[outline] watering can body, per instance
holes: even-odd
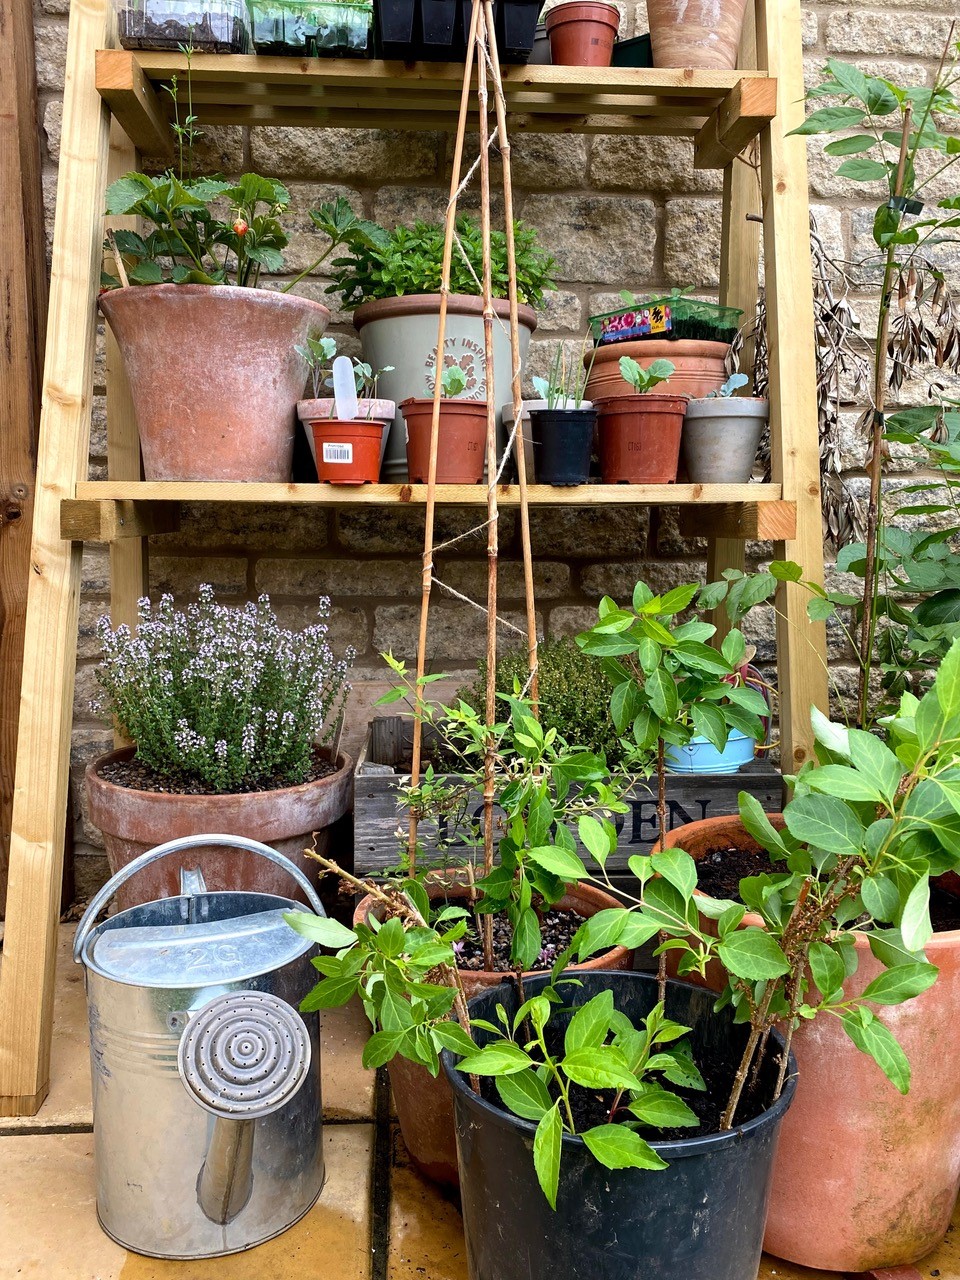
[[[315,977],[310,961],[316,947],[284,923],[283,912],[302,909],[302,902],[259,893],[207,893],[198,874],[186,872],[181,895],[131,908],[95,925],[95,919],[115,889],[117,876],[93,899],[76,933],[75,956],[84,966],[89,1015],[98,1218],[106,1233],[128,1249],[151,1256],[184,1259],[215,1256],[243,1250],[279,1234],[305,1214],[319,1197],[324,1181],[318,1016],[296,1012]],[[188,843],[227,844],[285,863],[282,855],[241,837],[206,835],[172,842],[146,853],[119,873],[124,877]],[[287,863],[316,911],[324,914],[320,902],[298,869]]]

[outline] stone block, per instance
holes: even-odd
[[[221,596],[247,596],[247,560],[238,556],[229,558],[204,555],[155,555],[149,559],[151,597],[167,592],[178,599],[185,596],[196,596],[202,584],[208,584]]]
[[[806,8],[801,14],[801,28],[802,44],[805,49],[815,46],[818,39],[818,19],[817,14]]]
[[[585,185],[587,168],[587,137],[581,134],[519,134],[511,139],[511,166],[513,182],[516,190],[547,191],[558,188],[567,190]]]
[[[332,650],[338,656],[346,654],[351,649],[355,657],[370,656],[370,627],[367,613],[359,606],[345,607],[333,606],[328,619],[328,639]],[[284,626],[291,629],[300,630],[316,623],[318,619],[316,601],[280,604],[277,609],[277,614]]]
[[[620,198],[571,194],[558,197],[539,194],[528,196],[520,202],[520,212],[525,222],[538,229],[543,246],[556,258],[555,278],[560,282],[584,282],[614,286],[643,274],[645,263],[652,262],[656,240],[655,208],[651,201],[629,196]]]
[[[354,182],[360,174],[368,182],[434,177],[437,173],[439,156],[443,154],[443,134],[367,129],[322,129],[263,126],[250,129],[250,155],[253,168],[259,172],[286,178],[318,181],[339,180]]]
[[[289,242],[284,251],[285,265],[284,274],[296,275],[305,270],[329,249],[330,241],[316,229],[310,217],[310,211],[329,201],[333,201],[340,197],[346,198],[358,213],[362,208],[362,199],[359,193],[351,187],[332,184],[290,183],[291,206],[284,218],[284,225],[288,230]],[[335,251],[331,256],[340,257],[340,251]],[[318,136],[324,131],[315,131]]]
[[[635,583],[643,580],[656,594],[662,594],[677,586],[697,581],[696,567],[687,561],[657,561],[644,558],[627,561],[599,561],[582,569],[580,576],[580,588],[584,595],[595,600],[607,594],[625,605],[631,601]]]
[[[204,125],[192,148],[192,171],[197,174],[216,173],[238,178],[245,167],[244,154],[244,129],[239,126],[222,126]],[[162,173],[171,165],[170,157],[145,157],[142,162],[142,169],[148,173]],[[181,119],[186,115],[185,102],[181,101]]]
[[[260,506],[250,503],[231,504],[183,504],[181,508],[181,531],[152,540],[151,547],[154,554],[163,554],[170,550],[195,550],[202,547],[205,551],[246,549],[270,551],[281,545],[288,551],[312,552],[322,550],[328,543],[329,512],[315,506]]]
[[[894,21],[880,9],[867,9],[859,6],[832,13],[827,19],[825,26],[825,45],[831,52],[853,54],[860,56],[875,54],[896,54],[938,59],[946,42],[951,21],[950,15],[940,17],[929,14],[905,13]]]
[[[560,290],[547,290],[544,295],[544,306],[538,313],[538,333],[569,330],[580,332],[582,327],[583,305],[578,295],[572,292]]]
[[[700,288],[719,285],[721,207],[719,201],[704,199],[671,199],[666,202],[666,215],[664,245],[664,274],[671,286]]]
[[[449,555],[438,561],[435,572],[440,581],[477,602],[485,604],[486,598],[488,566],[486,560],[464,559]],[[538,601],[560,598],[570,593],[571,573],[569,564],[537,559],[533,565],[535,596]],[[498,566],[498,599],[521,602],[524,598],[523,566],[521,561],[500,559]]]
[[[256,592],[266,591],[273,596],[328,596],[335,600],[345,596],[380,600],[386,597],[406,597],[420,589],[420,559],[412,556],[407,560],[376,558],[262,558],[255,565]]]
[[[531,511],[531,538],[534,555],[589,560],[632,556],[646,544],[649,511],[645,508],[617,508],[604,506],[576,508],[538,508]]]
[[[424,533],[424,508],[406,509],[387,507],[378,509],[361,509],[337,512],[337,544],[345,551],[397,554],[406,552],[422,554]],[[437,548],[450,539],[457,538],[457,554],[476,554],[486,548],[485,510],[440,508],[437,512],[434,543]],[[516,530],[516,515],[509,510],[500,514],[500,545],[504,553],[511,544]],[[419,576],[415,581],[419,590]]]
[[[110,580],[109,573],[109,550],[106,544],[86,543],[83,549],[81,564],[81,590],[85,593],[103,595],[109,591]]]
[[[613,135],[595,137],[591,154],[589,174],[590,185],[601,190],[623,190],[647,193],[718,193],[722,191],[722,173],[712,170],[698,170],[693,167],[693,139],[670,137]]]
[[[445,669],[452,661],[462,665],[473,664],[486,652],[486,613],[459,602],[441,602],[433,606],[430,611],[429,654],[432,664],[442,664]],[[374,645],[378,652],[392,649],[393,653],[409,663],[416,656],[419,621],[419,604],[381,606],[375,611],[374,628]],[[500,609],[499,616],[509,624],[498,627],[498,642],[506,647],[515,647],[525,634],[525,616],[521,611]],[[538,619],[538,633],[542,628],[542,620]]]
[[[42,120],[49,158],[55,164],[59,163],[60,142],[61,138],[63,113],[63,104],[61,99],[52,99],[44,107]]]
[[[64,83],[67,37],[67,23],[55,17],[42,18],[37,21],[35,28],[35,53],[37,84],[38,91],[63,91]]]

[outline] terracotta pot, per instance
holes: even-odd
[[[440,484],[478,484],[482,482],[486,459],[487,407],[484,402],[456,399],[441,400],[436,481]],[[399,405],[405,422],[406,438],[407,472],[411,483],[426,483],[428,478],[433,406],[432,399],[410,398]]]
[[[103,833],[111,874],[147,850],[174,838],[206,833],[244,835],[267,844],[286,855],[317,884],[320,868],[303,853],[317,832],[316,849],[323,854],[328,845],[329,827],[352,809],[354,760],[343,753],[336,758],[337,771],[319,780],[272,791],[219,795],[187,795],[142,791],[117,785],[100,776],[103,766],[134,756],[132,746],[94,760],[85,773],[91,820]],[[117,896],[121,910],[178,893],[180,867],[199,868],[209,890],[249,891],[299,897],[297,890],[283,870],[259,858],[247,858],[242,852],[210,846],[191,850],[151,866],[121,887]]]
[[[546,28],[549,39],[551,61],[554,65],[607,67],[611,65],[613,47],[617,37],[620,19],[619,10],[613,5],[596,0],[570,0],[550,10],[546,17]]]
[[[396,412],[396,404],[389,400],[360,398],[358,402],[358,420],[382,424],[384,428],[381,438],[380,449],[380,463],[382,464],[388,437]],[[298,418],[303,425],[313,460],[316,464],[315,444],[311,427],[314,421],[327,421],[335,416],[335,400],[332,398],[304,399],[297,403]]]
[[[397,1056],[388,1066],[401,1133],[412,1159],[424,1175],[435,1181],[455,1186],[459,1184],[452,1093],[443,1073],[434,1079],[426,1069]],[[621,905],[614,898],[589,885],[570,885],[556,908],[571,911],[587,919],[601,910]],[[593,971],[630,970],[633,966],[633,950],[617,947],[584,963],[569,968]],[[463,970],[461,976],[467,999],[500,984],[508,976],[501,972]],[[445,897],[457,898],[456,886],[437,884],[427,887],[432,900]],[[374,907],[373,900],[368,896],[358,903],[354,915],[354,924],[363,922]]]
[[[336,419],[313,421],[311,428],[315,449],[315,457],[319,481],[347,485],[357,485],[378,482],[384,424],[367,421],[344,421]]]
[[[651,393],[617,397],[600,401],[598,422],[600,466],[603,482],[607,484],[625,483],[636,484],[642,483],[663,484],[676,482],[681,434],[686,401],[682,396]]]
[[[354,324],[360,336],[364,359],[379,370],[392,365],[392,371],[381,375],[378,383],[382,394],[399,403],[409,397],[429,397],[433,394],[440,301],[440,294],[420,294],[372,301],[359,306],[354,314]],[[467,376],[467,387],[460,399],[486,401],[487,395],[484,365],[484,337],[481,298],[468,295],[450,295],[448,303],[443,365],[458,364]],[[511,353],[509,331],[509,302],[495,299],[494,311],[501,322],[494,325],[494,404],[509,398],[511,383]],[[402,417],[398,414],[388,438],[382,470],[385,481],[399,482],[407,479],[405,440]],[[535,310],[527,305],[519,305],[518,314],[521,361],[525,360],[531,334],[538,324]]]
[[[906,1052],[912,1072],[910,1093],[902,1097],[868,1056],[856,1049],[834,1017],[824,1016],[797,1029],[791,1042],[800,1068],[796,1099],[781,1132],[764,1243],[764,1250],[808,1268],[855,1273],[913,1263],[925,1256],[945,1236],[960,1188],[960,1078],[951,1065],[960,1057],[960,930],[935,934],[926,948],[927,959],[941,970],[934,986],[917,998],[878,1011]],[[767,857],[734,816],[691,823],[668,834],[667,846],[683,848],[695,858],[721,843],[756,849],[759,860]],[[857,934],[858,972],[844,987],[848,996],[856,995],[884,969],[871,953],[866,938]],[[939,878],[940,886],[957,893],[953,876]],[[714,990],[723,985],[721,973],[708,974]],[[782,829],[783,815],[768,815]],[[759,918],[748,914],[746,922],[760,924]]]
[[[675,373],[658,387],[660,391],[693,398],[702,397],[722,386],[726,378],[725,361],[730,349],[728,344],[687,339],[647,339],[635,341],[605,344],[597,348],[594,364],[587,382],[585,395],[592,400],[635,394],[632,387],[622,377],[618,363],[622,356],[633,357],[645,370],[655,359],[669,359],[675,366]],[[585,359],[593,358],[592,350]]]
[[[326,307],[307,298],[239,286],[169,285],[125,287],[102,294],[98,302],[118,342],[135,405],[146,480],[217,481],[290,481],[295,423],[293,408],[303,391],[308,369],[295,347],[324,332],[331,315]]]
[[[746,0],[648,0],[647,11],[655,68],[734,69],[737,62]]]

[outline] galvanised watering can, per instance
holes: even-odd
[[[303,908],[294,900],[261,893],[207,892],[198,871],[182,871],[180,895],[131,908],[94,925],[120,884],[167,855],[197,846],[221,845],[236,848],[240,857],[264,857],[288,870],[318,916],[326,913],[304,873],[273,849],[244,837],[204,834],[166,842],[135,859],[110,880],[90,902],[76,933],[73,959],[84,964],[90,1031],[98,1218],[108,1235],[133,1251],[155,1257],[189,1259],[241,1251],[278,1234],[302,1217],[319,1197],[324,1181],[318,1016],[298,1014],[297,1005],[313,984],[312,943],[286,925],[282,913]]]

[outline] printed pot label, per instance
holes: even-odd
[[[322,462],[332,464],[353,464],[353,447],[351,443],[325,443],[322,447]]]
[[[483,400],[486,393],[484,364],[485,356],[483,343],[468,337],[451,336],[445,338],[442,368],[460,367],[466,377],[466,387],[457,399],[474,400]],[[433,395],[436,378],[436,347],[426,355],[424,363],[425,383],[429,394]]]

